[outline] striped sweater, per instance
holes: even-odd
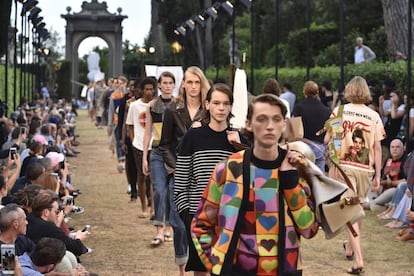
[[[219,132],[214,131],[207,125],[197,128],[190,128],[182,139],[177,152],[177,158],[174,185],[174,199],[179,213],[187,211],[191,214],[195,214],[202,194],[207,186],[209,179],[214,168],[217,163],[223,160],[237,150],[228,142],[226,130]]]

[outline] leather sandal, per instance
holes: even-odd
[[[354,259],[354,253],[353,251],[351,255],[345,255],[346,256],[346,259],[351,261],[352,260]],[[345,251],[345,254],[346,254],[346,249],[348,242],[349,241],[344,241],[343,243],[343,247]]]
[[[157,246],[163,243],[164,241],[161,237],[157,236],[156,237],[155,236],[151,242],[152,247],[153,246]]]
[[[349,274],[358,275],[365,272],[363,269],[363,267],[359,268],[356,268],[352,267],[351,269],[347,270],[348,275]]]

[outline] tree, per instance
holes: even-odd
[[[412,1],[406,0],[382,0],[383,12],[384,24],[385,30],[387,37],[387,44],[390,55],[390,60],[395,60],[395,55],[397,51],[402,52],[407,55],[409,50],[408,47],[408,8],[409,2],[412,6]],[[411,15],[412,20],[414,20],[413,12]],[[413,51],[411,48],[411,54]]]

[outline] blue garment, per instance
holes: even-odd
[[[188,247],[188,243],[185,226],[183,221],[180,217],[177,210],[174,200],[174,179],[170,173],[169,178],[169,192],[170,210],[169,221],[174,231],[174,243],[175,257],[175,261],[177,265],[186,264],[188,259],[187,249]]]
[[[30,258],[30,257],[27,252],[20,256],[18,257],[22,268],[22,272],[24,276],[40,276],[44,275],[36,270],[35,266]]]
[[[160,151],[156,147],[156,149],[151,150],[150,158],[151,176],[153,185],[154,193],[154,206],[156,206],[155,211],[155,215],[153,223],[156,226],[163,226],[169,222],[170,209],[169,198],[169,181],[167,181],[167,172],[165,168],[164,163],[163,157]]]

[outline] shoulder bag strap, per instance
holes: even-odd
[[[246,207],[248,202],[248,197],[250,189],[250,161],[251,149],[246,149],[243,158],[243,164],[242,162],[243,170],[243,196],[238,215],[237,219],[233,233],[229,246],[228,251],[225,257],[222,268],[220,274],[221,276],[230,275],[232,270],[234,255],[235,255],[237,243],[239,239],[241,226],[241,222],[243,221],[246,211]]]

